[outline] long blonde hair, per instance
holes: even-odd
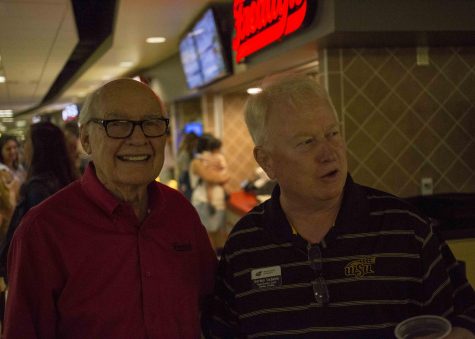
[[[0,222],[0,238],[2,242],[6,234],[9,222],[13,212],[13,207],[11,201],[11,195],[10,190],[7,186],[4,179],[4,175],[3,171],[0,171],[0,213],[1,217]]]

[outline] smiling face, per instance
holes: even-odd
[[[140,126],[135,126],[133,132],[127,139],[115,139],[107,136],[105,128],[100,124],[89,121],[81,126],[81,142],[85,151],[89,153],[96,169],[97,178],[112,192],[118,192],[131,189],[143,189],[158,176],[164,161],[164,149],[166,138],[165,136],[151,138],[145,136]],[[102,119],[106,120],[111,119],[140,120],[163,117],[162,107],[158,98],[149,87],[139,82],[129,79],[119,79],[106,84],[98,93],[91,105],[90,118]]]
[[[340,131],[340,126],[329,104],[316,101],[314,103],[303,107],[292,107],[281,103],[271,106],[266,126],[267,130],[267,137],[263,146],[256,147],[255,153],[256,159],[270,177],[279,183],[282,197],[293,202],[314,206],[319,203],[338,200],[342,194],[347,172],[347,166],[346,147]]]
[[[18,146],[15,140],[8,140],[3,146],[1,150],[2,154],[2,157],[4,161],[4,164],[10,167],[12,167],[14,162],[17,160],[18,156]]]

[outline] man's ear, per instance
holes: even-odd
[[[254,157],[256,161],[259,165],[265,172],[267,175],[271,180],[275,179],[274,171],[273,169],[272,160],[267,150],[266,150],[261,146],[256,146],[253,151]]]
[[[91,149],[89,139],[89,131],[86,125],[82,125],[80,128],[80,138],[81,144],[84,150],[87,154],[91,154]]]

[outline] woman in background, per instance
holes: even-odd
[[[190,165],[190,181],[193,188],[191,202],[195,207],[200,217],[201,221],[207,230],[211,242],[217,253],[223,245],[226,234],[226,194],[224,185],[230,178],[225,158],[221,153],[222,142],[217,138],[209,134],[204,134],[199,139],[195,156]]]
[[[30,209],[63,187],[67,185],[76,179],[74,167],[73,163],[66,146],[64,135],[60,128],[49,122],[41,122],[36,124],[31,125],[25,144],[25,158],[28,169],[25,182],[20,189],[20,199],[18,204],[15,209],[9,225],[5,241],[2,245],[0,253],[0,275],[5,277],[6,271],[6,264],[9,245],[14,233],[22,218]]]
[[[184,136],[180,144],[177,154],[177,158],[176,162],[178,173],[178,185],[179,189],[185,196],[189,200],[191,200],[192,190],[189,173],[189,169],[191,161],[192,161],[198,140],[198,136],[194,133],[188,133],[184,135]]]
[[[14,136],[10,135],[3,135],[0,139],[0,170],[9,172],[9,174],[4,174],[7,179],[10,192],[14,200],[14,204],[16,204],[18,197],[19,193],[19,189],[25,180],[26,172],[23,166],[20,161],[19,150],[19,144],[17,140]]]
[[[24,168],[20,162],[19,151],[19,144],[17,140],[14,136],[10,135],[5,135],[0,138],[0,163],[4,165],[22,182],[24,181],[26,172]]]
[[[70,156],[67,149],[64,135],[60,128],[49,122],[42,122],[31,125],[25,144],[24,154],[28,169],[25,182],[20,189],[20,197],[19,202],[14,211],[9,224],[7,233],[0,250],[0,287],[2,294],[0,302],[0,319],[3,323],[4,304],[5,300],[4,296],[6,287],[7,258],[9,247],[14,233],[24,215],[33,207],[63,187],[75,180],[75,171],[73,161]]]
[[[10,174],[6,171],[0,169],[0,241],[3,242],[13,210],[13,203],[11,199],[10,188],[8,184],[9,176]]]
[[[63,131],[66,143],[66,146],[72,159],[74,167],[76,171],[76,176],[81,176],[90,160],[87,154],[83,149],[81,144],[79,140],[79,124],[75,121],[67,121],[63,127]]]

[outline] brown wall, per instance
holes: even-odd
[[[231,178],[225,187],[229,192],[240,191],[242,181],[252,178],[257,165],[252,155],[253,145],[252,140],[247,131],[244,120],[243,111],[244,105],[247,95],[244,91],[223,94],[223,123],[222,140],[223,144],[222,151],[228,163],[228,166],[231,172]],[[205,132],[214,134],[215,126],[218,123],[215,121],[214,110],[213,95],[206,95],[204,99],[202,109],[203,111],[202,116]]]
[[[247,93],[234,93],[224,95],[224,118],[223,141],[223,151],[225,155],[232,173],[232,177],[228,185],[229,191],[236,191],[240,189],[240,185],[242,181],[253,177],[254,171],[258,166],[253,157],[253,142],[247,130],[244,120],[243,111],[244,103],[247,97]]]
[[[343,121],[347,141],[350,170],[356,181],[402,196],[420,195],[420,182],[423,177],[432,177],[434,184],[434,193],[453,192],[475,192],[475,47],[465,48],[429,48],[429,66],[416,65],[416,48],[340,49],[326,50],[326,60],[320,60],[320,66],[326,63],[328,71],[328,81],[330,93]]]
[[[337,110],[344,125],[344,131],[347,142],[350,171],[357,182],[384,190],[400,196],[411,196],[420,194],[420,182],[423,177],[433,177],[434,193],[475,191],[475,48],[429,48],[429,66],[416,65],[416,48],[337,49],[320,52],[320,63],[322,72],[327,68],[329,90]],[[223,151],[233,174],[227,189],[231,191],[239,190],[241,181],[251,178],[257,165],[252,156],[253,145],[244,123],[243,109],[247,94],[241,91],[223,95],[224,111]],[[211,98],[208,98],[208,110],[205,114],[208,130],[212,130],[213,124]]]

